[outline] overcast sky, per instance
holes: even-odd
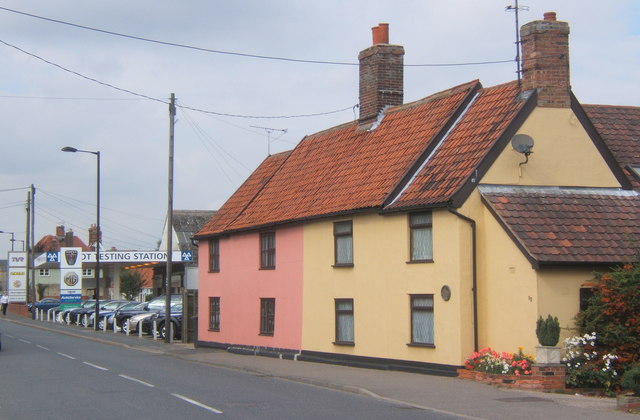
[[[390,24],[390,43],[404,45],[406,65],[506,61],[515,59],[515,16],[504,8],[516,2],[508,0],[376,0],[342,1],[244,0],[222,1],[109,0],[0,0],[0,119],[2,123],[0,175],[0,230],[15,232],[15,250],[21,250],[25,238],[27,186],[36,187],[36,241],[62,224],[87,242],[87,228],[95,222],[96,158],[92,154],[60,152],[65,145],[101,153],[101,220],[104,249],[156,249],[167,213],[167,191],[169,120],[168,97],[175,92],[178,105],[208,112],[178,108],[175,138],[174,209],[218,209],[267,155],[293,148],[304,136],[355,119],[352,107],[358,103],[358,65],[314,64],[208,52],[196,49],[324,62],[357,63],[358,53],[372,44],[371,27],[383,22]],[[543,18],[544,11],[557,11],[558,20],[569,21],[572,90],[582,103],[640,105],[640,1],[521,0],[520,24]],[[409,66],[405,68],[405,103],[477,78],[487,87],[516,79],[514,62],[499,64],[444,66]],[[182,48],[85,29],[52,20],[135,37],[194,47]],[[0,234],[0,258],[6,258],[12,235]],[[244,118],[218,114],[265,117],[323,114],[329,115],[291,118]]]

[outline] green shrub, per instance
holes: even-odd
[[[559,322],[557,317],[552,317],[549,315],[545,320],[541,316],[537,322],[536,329],[536,333],[539,343],[543,346],[556,346],[559,340],[560,331],[560,327]]]
[[[623,389],[632,390],[636,396],[640,396],[640,364],[635,364],[622,375],[621,385]]]

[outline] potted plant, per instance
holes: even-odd
[[[631,393],[621,394],[617,396],[617,408],[625,411],[636,410],[640,410],[640,363],[637,363],[627,370],[626,370],[621,379],[621,385],[622,389],[632,391]]]
[[[536,324],[536,333],[540,346],[536,346],[536,362],[539,364],[559,364],[561,360],[560,353],[560,348],[556,346],[559,340],[560,328],[558,318],[548,315],[546,319],[543,319],[541,315]]]

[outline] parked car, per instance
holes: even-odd
[[[165,327],[166,318],[165,317],[165,307],[163,310],[152,315],[142,320],[142,326],[143,332],[153,332],[153,322],[156,322],[157,331],[162,339],[166,338],[167,330]],[[176,304],[171,306],[170,315],[170,320],[172,331],[172,339],[180,339],[181,335],[183,315],[183,308],[182,304]]]
[[[166,297],[162,295],[152,299],[141,307],[120,311],[114,316],[118,326],[122,330],[120,331],[131,333],[137,330],[137,323],[141,320],[165,309],[166,301]],[[176,294],[171,295],[171,306],[179,304],[182,305],[182,295]],[[127,331],[127,327],[126,320],[130,320],[129,326],[131,326],[131,330]]]
[[[54,307],[56,307],[60,305],[60,300],[55,298],[43,298],[37,302],[33,305],[30,303],[26,304],[30,313],[32,310],[32,306],[34,306],[38,310],[42,310],[46,311]]]
[[[149,302],[143,302],[131,307],[129,306],[121,308],[115,311],[112,322],[116,322],[116,329],[121,331],[127,320],[134,315],[147,312],[145,308],[146,308]]]
[[[135,302],[124,300],[114,300],[107,303],[100,308],[99,314],[98,329],[104,329],[104,323],[105,319],[111,319],[111,321],[107,323],[107,328],[113,323],[112,318],[115,313],[118,309],[123,308],[127,306],[133,307],[139,305],[139,302]],[[95,316],[95,310],[89,316],[87,320],[87,325],[93,325],[94,320]]]
[[[70,306],[62,305],[58,308],[62,308],[56,312],[56,320],[60,322],[68,323],[72,323],[75,319],[75,318],[72,319],[71,313],[76,310],[78,310],[87,307],[95,307],[95,300],[88,300],[83,302],[78,306],[73,306],[75,305]]]

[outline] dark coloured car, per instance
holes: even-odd
[[[100,307],[99,315],[98,328],[102,330],[105,328],[104,322],[106,317],[107,321],[108,319],[107,328],[108,328],[112,325],[113,321],[113,316],[118,309],[132,308],[140,304],[139,302],[136,302],[124,300],[113,300]],[[93,320],[95,317],[95,310],[89,314],[87,321],[87,325],[93,325]],[[83,320],[83,326],[84,324],[84,318]]]
[[[168,332],[165,326],[166,318],[164,308],[162,311],[158,312],[150,317],[146,318],[142,321],[142,331],[152,333],[154,320],[155,322],[157,331],[163,340]],[[170,318],[172,333],[172,339],[180,339],[181,335],[183,315],[183,308],[182,304],[171,305]]]
[[[164,311],[166,303],[166,297],[163,295],[152,299],[138,308],[120,311],[115,315],[115,320],[117,323],[117,327],[126,333],[127,326],[126,321],[137,315],[161,312],[159,311]],[[179,304],[182,305],[182,295],[178,294],[171,295],[171,306]],[[137,328],[137,324],[132,326],[132,331],[127,331],[130,333]]]
[[[73,317],[72,314],[73,312],[87,307],[95,307],[95,300],[88,300],[83,302],[79,305],[73,304],[69,304],[61,305],[60,308],[64,308],[57,311],[56,315],[56,319],[60,322],[67,323],[72,323],[75,319],[75,314]]]
[[[35,305],[36,309],[45,311],[45,312],[54,307],[58,307],[61,303],[59,299],[51,298],[44,298],[35,303]],[[32,304],[28,302],[27,306],[30,313],[32,310]]]
[[[144,302],[136,304],[132,307],[128,306],[116,310],[113,316],[113,320],[116,324],[116,329],[121,330],[125,325],[127,320],[133,316],[138,314],[147,312],[146,309],[148,302]]]

